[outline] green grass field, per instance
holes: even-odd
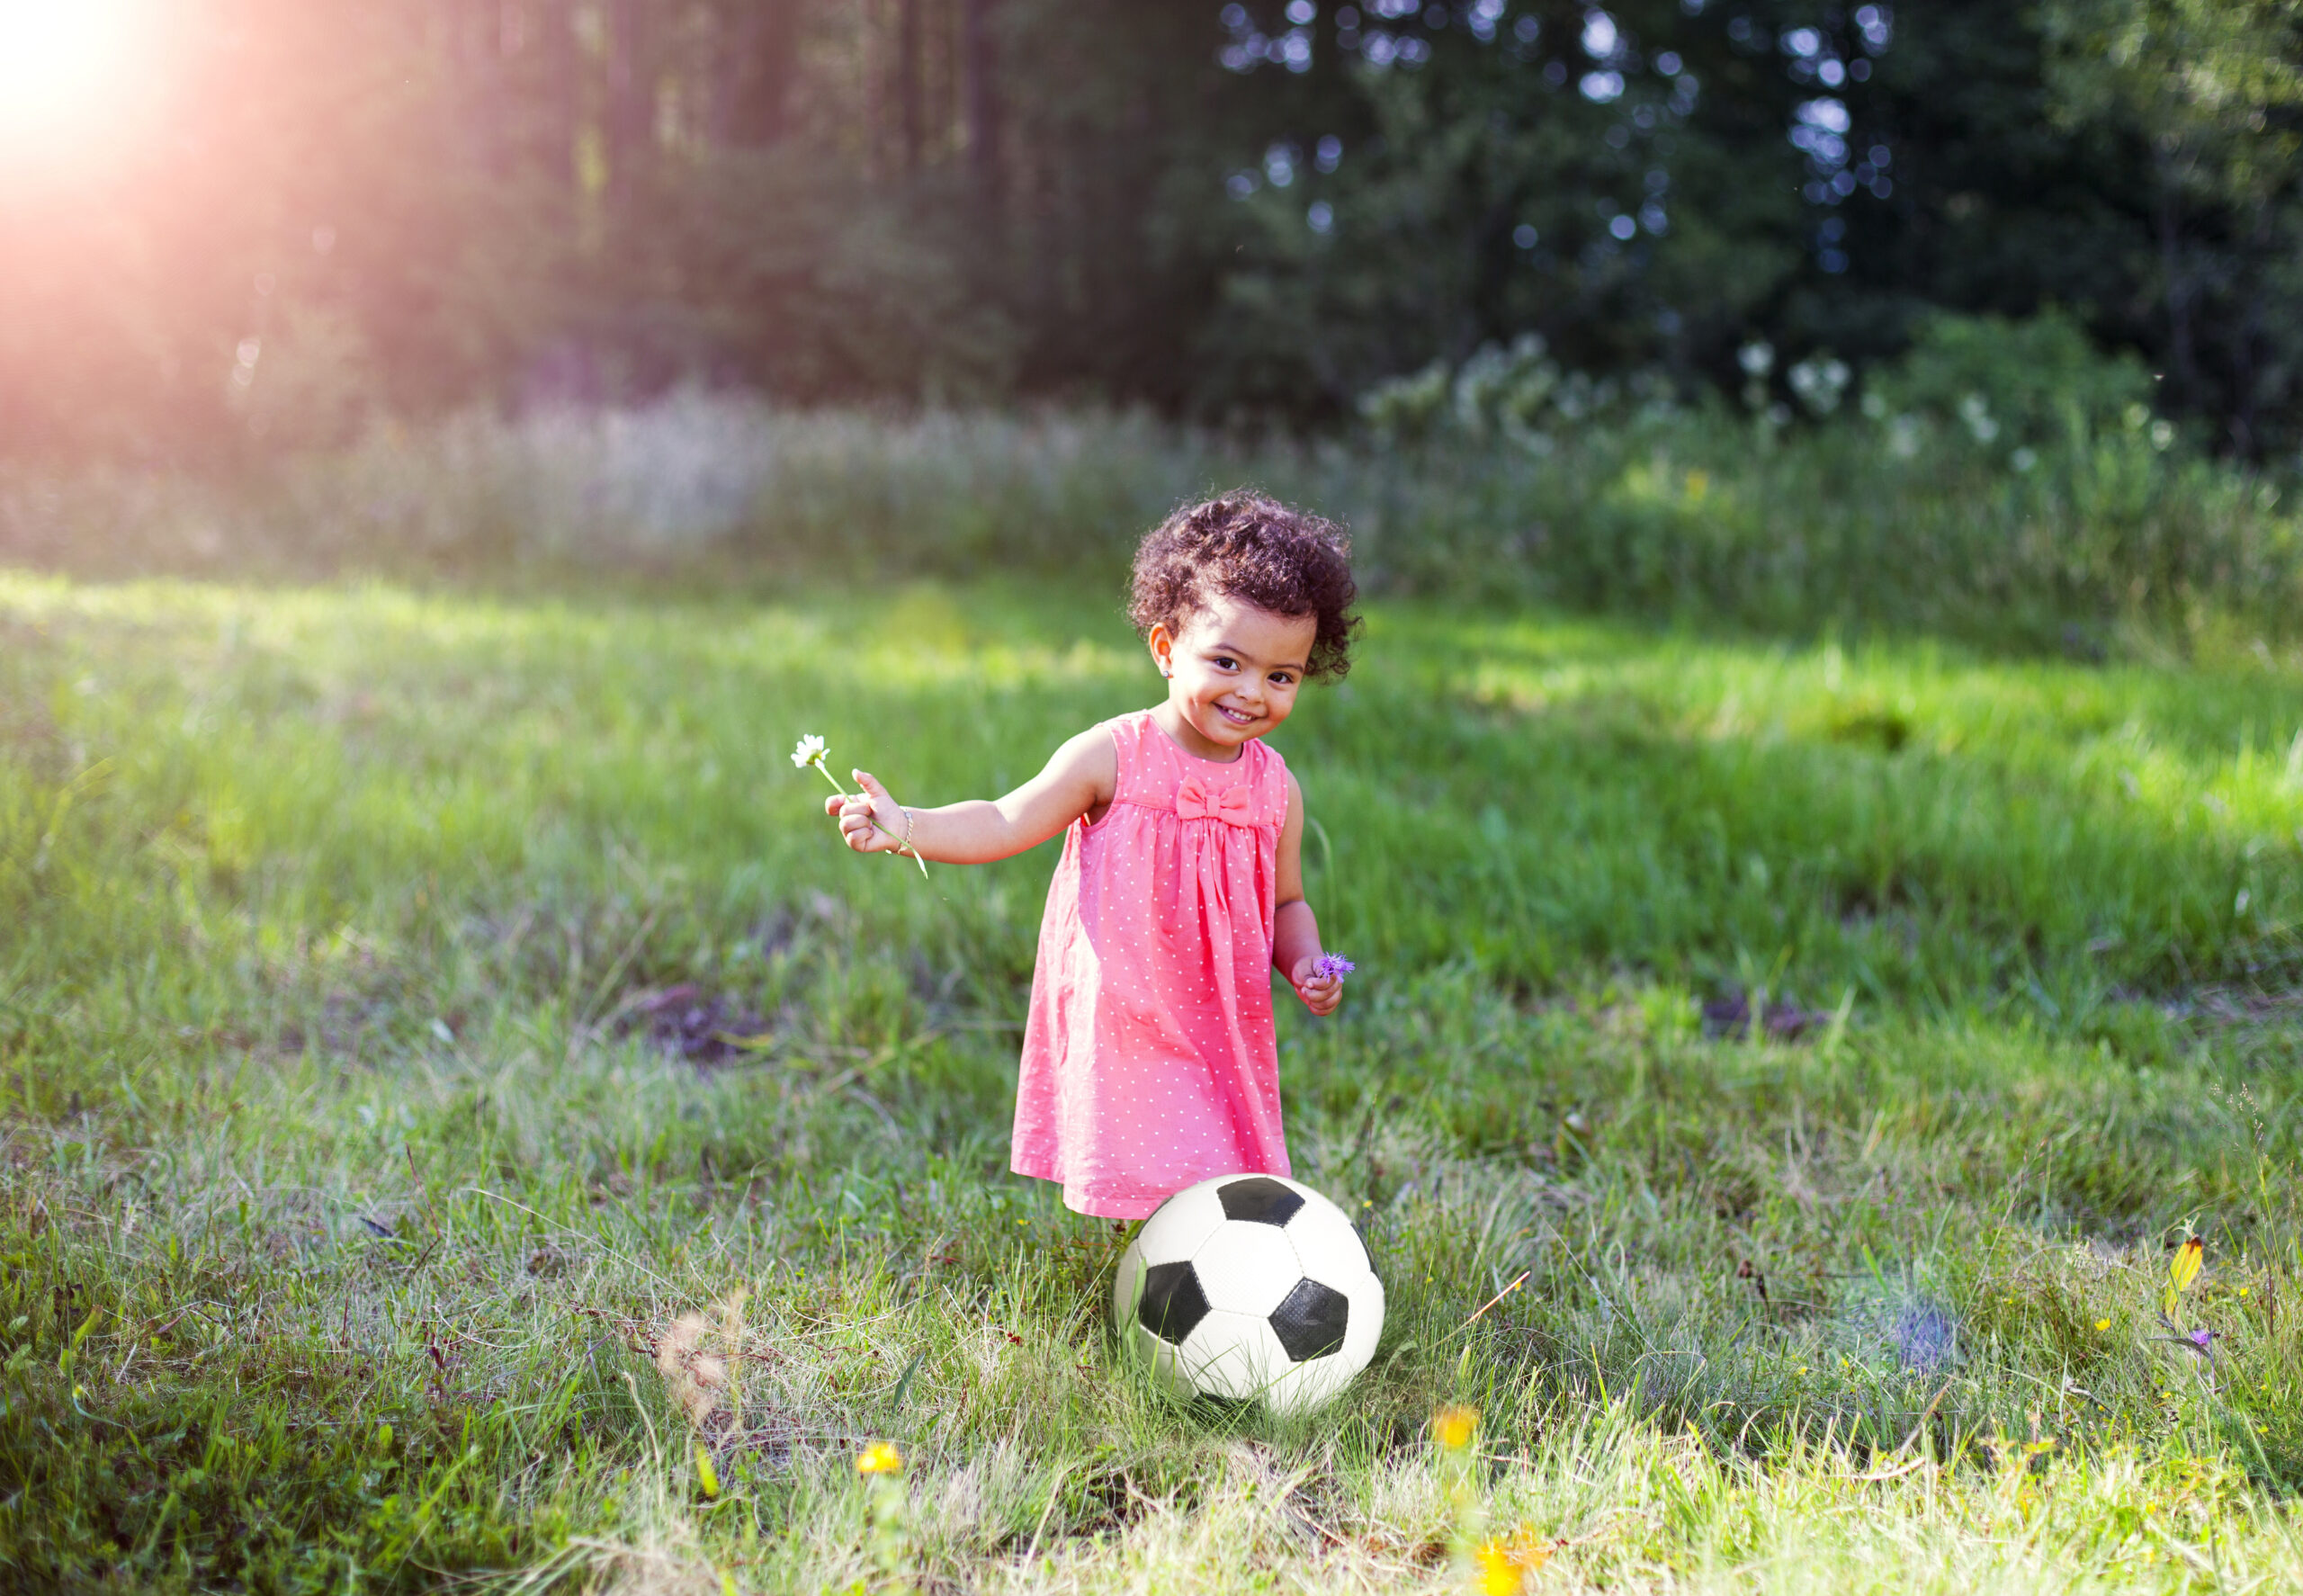
[[[2054,664],[1912,642],[1773,645],[1549,615],[1382,604],[1349,683],[1313,693],[1279,739],[1319,822],[1306,865],[1329,942],[1360,964],[1337,1021],[1283,1020],[1282,1064],[1299,1173],[1364,1215],[1392,1305],[1379,1359],[1344,1401],[1297,1424],[1171,1404],[1119,1361],[1100,1307],[1120,1237],[1004,1171],[1014,1054],[1050,852],[972,872],[846,856],[785,754],[804,731],[929,803],[1012,784],[1089,721],[1149,702],[1153,678],[1106,593],[980,586],[875,595],[493,596],[377,586],[119,585],[20,573],[0,577],[0,1559],[13,1588],[1263,1591],[1463,1588],[1465,1540],[1516,1536],[1530,1590],[2272,1590],[2303,1584],[2303,677],[2290,659]],[[1471,1454],[1435,1448],[1428,1421],[1449,1403],[1483,1414]],[[2207,1268],[2161,1323],[2172,1247],[2202,1236]],[[856,1454],[889,1439],[903,1474],[859,1479]]]

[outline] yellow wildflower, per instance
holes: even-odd
[[[1471,1444],[1476,1433],[1479,1419],[1478,1412],[1466,1406],[1456,1405],[1442,1410],[1432,1421],[1434,1438],[1438,1445],[1449,1451],[1461,1451]]]
[[[2195,1281],[2200,1272],[2203,1256],[2203,1242],[2197,1236],[2189,1237],[2175,1251],[2170,1260],[2167,1287],[2164,1295],[2163,1312],[2171,1316],[2174,1314],[2179,1298]]]
[[[2203,1241],[2194,1236],[2188,1239],[2176,1251],[2170,1264],[2169,1278],[2171,1287],[2179,1291],[2188,1288],[2199,1274],[2203,1257]]]
[[[860,1475],[897,1475],[903,1468],[903,1460],[897,1448],[890,1442],[876,1441],[857,1457],[856,1466]]]
[[[1473,1548],[1476,1588],[1482,1596],[1518,1596],[1528,1576],[1545,1565],[1555,1548],[1524,1525],[1512,1537],[1491,1538]]]

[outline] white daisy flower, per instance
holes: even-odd
[[[813,767],[824,775],[835,792],[844,798],[850,796],[825,763],[828,749],[827,740],[820,735],[807,734],[800,738],[791,756],[794,767],[802,769]],[[900,840],[896,854],[909,853],[919,866],[924,878],[927,874],[925,857]],[[873,829],[892,838],[896,835],[879,822],[875,816],[871,822]],[[909,833],[909,811],[905,811]]]

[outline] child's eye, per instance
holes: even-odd
[[[1270,678],[1275,685],[1283,686],[1292,685],[1294,679],[1291,674],[1285,672],[1276,672]]]
[[[1228,657],[1218,656],[1213,662],[1219,669],[1230,669],[1236,668],[1236,661]]]

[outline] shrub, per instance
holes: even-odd
[[[1119,587],[1135,540],[1178,503],[1246,483],[1349,525],[1367,589],[1558,605],[1781,629],[1872,624],[2057,645],[2121,621],[2185,629],[2218,614],[2275,638],[2303,626],[2303,539],[2276,480],[2188,451],[2132,399],[2136,372],[2078,360],[2063,329],[2012,329],[2003,340],[2028,356],[1991,368],[1975,324],[1941,324],[1904,366],[1867,384],[1865,403],[1802,425],[1763,397],[1757,415],[1676,401],[1660,381],[1599,382],[1561,369],[1532,339],[1387,386],[1368,398],[1369,430],[1350,439],[1241,438],[1173,426],[1141,414],[783,411],[747,399],[686,393],[641,410],[469,416],[426,428],[378,425],[352,447],[302,454],[229,480],[108,470],[62,477],[0,467],[0,560],[114,573],[162,569],[461,574],[573,570],[874,581],[1009,571]],[[2002,427],[1986,437],[1958,418],[1969,393]]]

